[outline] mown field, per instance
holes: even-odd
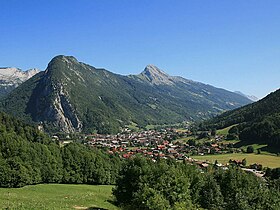
[[[230,159],[235,160],[241,160],[245,158],[246,158],[247,164],[247,165],[255,163],[261,164],[265,167],[275,168],[280,167],[280,157],[278,156],[269,155],[259,154],[253,154],[237,153],[234,153],[230,154],[211,155],[197,156],[190,156],[193,158],[199,160],[207,160],[214,163],[216,159],[219,163],[227,163]]]
[[[111,192],[113,186],[76,185],[54,184],[39,184],[41,185],[28,186],[21,188],[0,188],[0,209],[25,209],[29,210],[66,209],[106,209],[115,210],[120,209],[111,203],[113,199]]]

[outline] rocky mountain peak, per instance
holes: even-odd
[[[4,68],[0,68],[0,75],[1,77],[14,75],[15,74],[18,72],[20,72],[20,69],[12,67],[2,67]]]
[[[48,66],[45,72],[45,74],[51,74],[51,72],[56,72],[56,70],[60,70],[68,68],[67,66],[71,65],[69,64],[75,64],[73,65],[79,64],[78,60],[74,57],[73,56],[57,55],[59,56],[55,56],[48,64]]]
[[[253,95],[249,95],[245,94],[240,91],[235,91],[235,93],[236,93],[247,98],[252,101],[255,102],[259,100],[259,98],[257,98],[257,97]]]
[[[66,62],[70,62],[79,63],[77,59],[73,56],[59,55],[57,56],[56,56],[52,59],[50,63],[55,62],[59,62],[61,61]]]
[[[173,84],[172,77],[168,75],[168,74],[161,70],[157,67],[154,65],[150,65],[152,64],[148,65],[147,65],[144,70],[140,75],[142,78],[152,83],[153,84],[159,85],[162,84],[169,85]]]
[[[4,68],[0,68],[0,80],[3,80],[8,82],[12,82],[12,83],[17,81],[21,81],[22,82],[30,78],[39,72],[38,68],[37,70],[36,68],[25,71],[20,70],[22,69],[11,67],[6,67]]]
[[[38,69],[32,69],[25,71],[20,70],[22,69],[11,67],[2,67],[4,68],[0,68],[0,97],[4,96],[10,92],[20,84],[32,77],[36,74],[40,72],[39,71]]]

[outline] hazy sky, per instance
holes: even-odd
[[[26,69],[36,67],[44,70],[51,58],[58,54],[73,55],[80,61],[84,62],[96,67],[103,67],[118,74],[133,74],[140,73],[147,64],[154,64],[171,75],[177,75],[234,91],[238,90],[261,97],[280,87],[280,0],[218,0],[119,0],[46,0],[0,0],[0,66],[11,66]]]

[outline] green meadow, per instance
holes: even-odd
[[[23,209],[32,210],[65,209],[106,209],[115,210],[120,209],[111,203],[113,202],[112,190],[113,186],[89,185],[80,185],[58,184],[38,184],[40,185],[27,186],[20,188],[0,188],[0,209]]]
[[[228,163],[230,159],[235,160],[241,160],[245,158],[246,158],[247,164],[247,165],[255,163],[261,164],[265,167],[275,168],[280,167],[280,158],[279,156],[271,155],[259,154],[251,153],[253,154],[239,153],[232,153],[228,154],[211,155],[197,156],[192,156],[194,159],[206,161],[206,160],[211,162],[214,163],[216,159],[219,163]]]
[[[228,133],[228,132],[230,129],[231,128],[234,126],[238,125],[236,124],[234,125],[232,125],[228,127],[221,129],[220,129],[216,131],[217,135],[225,135],[225,137]]]

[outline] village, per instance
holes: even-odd
[[[231,144],[222,143],[223,136],[214,135],[210,141],[202,143],[198,143],[193,139],[190,138],[188,141],[181,141],[180,139],[191,137],[192,133],[188,130],[180,131],[170,128],[158,130],[160,131],[152,130],[133,132],[128,129],[124,132],[116,135],[107,135],[97,134],[87,135],[85,143],[86,144],[92,147],[107,149],[108,153],[112,154],[116,154],[126,159],[138,154],[148,157],[155,161],[160,158],[167,159],[171,159],[179,161],[184,161],[189,163],[198,165],[202,169],[214,165],[208,161],[197,160],[191,157],[197,154],[201,156],[211,154],[223,154],[237,152],[242,152],[240,149],[236,148]],[[235,164],[240,166],[244,171],[251,172],[260,177],[264,176],[264,172],[256,168],[258,167],[257,163],[255,168],[245,168],[242,160],[231,160],[230,163],[224,164],[216,162],[214,164],[217,167],[221,167],[222,169],[227,170],[229,164]]]

